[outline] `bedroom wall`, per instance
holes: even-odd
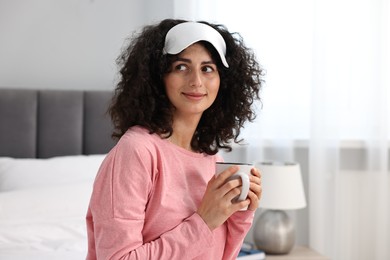
[[[115,61],[126,39],[135,30],[146,23],[171,16],[173,10],[171,1],[135,0],[117,0],[113,2],[105,0],[38,0],[34,1],[24,0],[0,1],[0,87],[23,88],[96,89],[112,89],[116,78],[117,69]]]

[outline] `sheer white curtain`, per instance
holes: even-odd
[[[301,225],[298,232],[308,233],[303,240],[313,248],[334,259],[346,260],[390,259],[390,179],[389,175],[390,113],[390,5],[389,0],[292,0],[242,0],[239,4],[235,1],[224,0],[206,1],[191,1],[190,9],[179,1],[175,2],[175,16],[194,20],[205,19],[225,24],[231,30],[240,32],[250,47],[254,48],[261,63],[267,71],[265,88],[262,93],[263,109],[259,110],[257,121],[247,126],[243,136],[249,143],[233,155],[242,160],[273,160],[286,161],[297,160],[303,165],[308,203],[306,211],[307,229]]]
[[[389,152],[390,112],[389,57],[390,31],[389,20],[390,10],[389,1],[349,1],[317,1],[315,5],[313,55],[313,80],[311,100],[311,123],[309,167],[310,177],[309,189],[310,203],[310,242],[312,246],[332,255],[336,259],[390,259],[389,243],[390,239],[390,203]],[[348,158],[352,153],[354,149],[355,158]],[[355,140],[349,143],[345,140]]]

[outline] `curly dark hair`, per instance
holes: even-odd
[[[148,129],[150,133],[154,133],[168,137],[173,134],[172,123],[173,117],[172,106],[166,94],[163,79],[164,75],[169,71],[172,63],[177,55],[164,54],[163,51],[166,33],[174,26],[187,21],[174,19],[165,19],[157,24],[145,26],[141,32],[132,36],[128,46],[117,59],[117,63],[120,68],[120,80],[116,87],[114,95],[109,110],[115,129],[112,135],[115,138],[119,138],[132,126],[138,125]],[[252,107],[255,101],[260,99],[259,93],[263,82],[262,78],[263,72],[252,50],[245,45],[241,36],[237,33],[230,33],[224,25],[210,23],[201,21],[217,30],[222,36],[226,43],[226,59],[230,68],[224,67],[217,52],[211,44],[202,42],[208,50],[217,65],[220,77],[220,86],[218,94],[213,104],[203,113],[191,143],[191,147],[196,151],[212,155],[217,153],[221,148],[231,151],[231,141],[240,142],[238,138],[241,129],[246,121],[253,121],[256,116]]]

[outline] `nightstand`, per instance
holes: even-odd
[[[266,260],[330,260],[330,258],[322,255],[315,251],[307,247],[303,246],[295,246],[289,254],[281,255],[266,255]]]

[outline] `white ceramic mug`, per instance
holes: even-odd
[[[227,181],[234,179],[236,179],[241,178],[242,182],[242,189],[240,195],[235,198],[234,200],[239,201],[245,200],[247,198],[250,186],[250,181],[249,177],[251,174],[251,170],[254,166],[253,164],[243,163],[220,162],[219,162],[217,162],[216,165],[216,175],[218,175],[224,171],[231,166],[235,165],[239,167],[239,169],[235,174],[230,177],[229,177]],[[241,209],[246,211],[246,208]]]

